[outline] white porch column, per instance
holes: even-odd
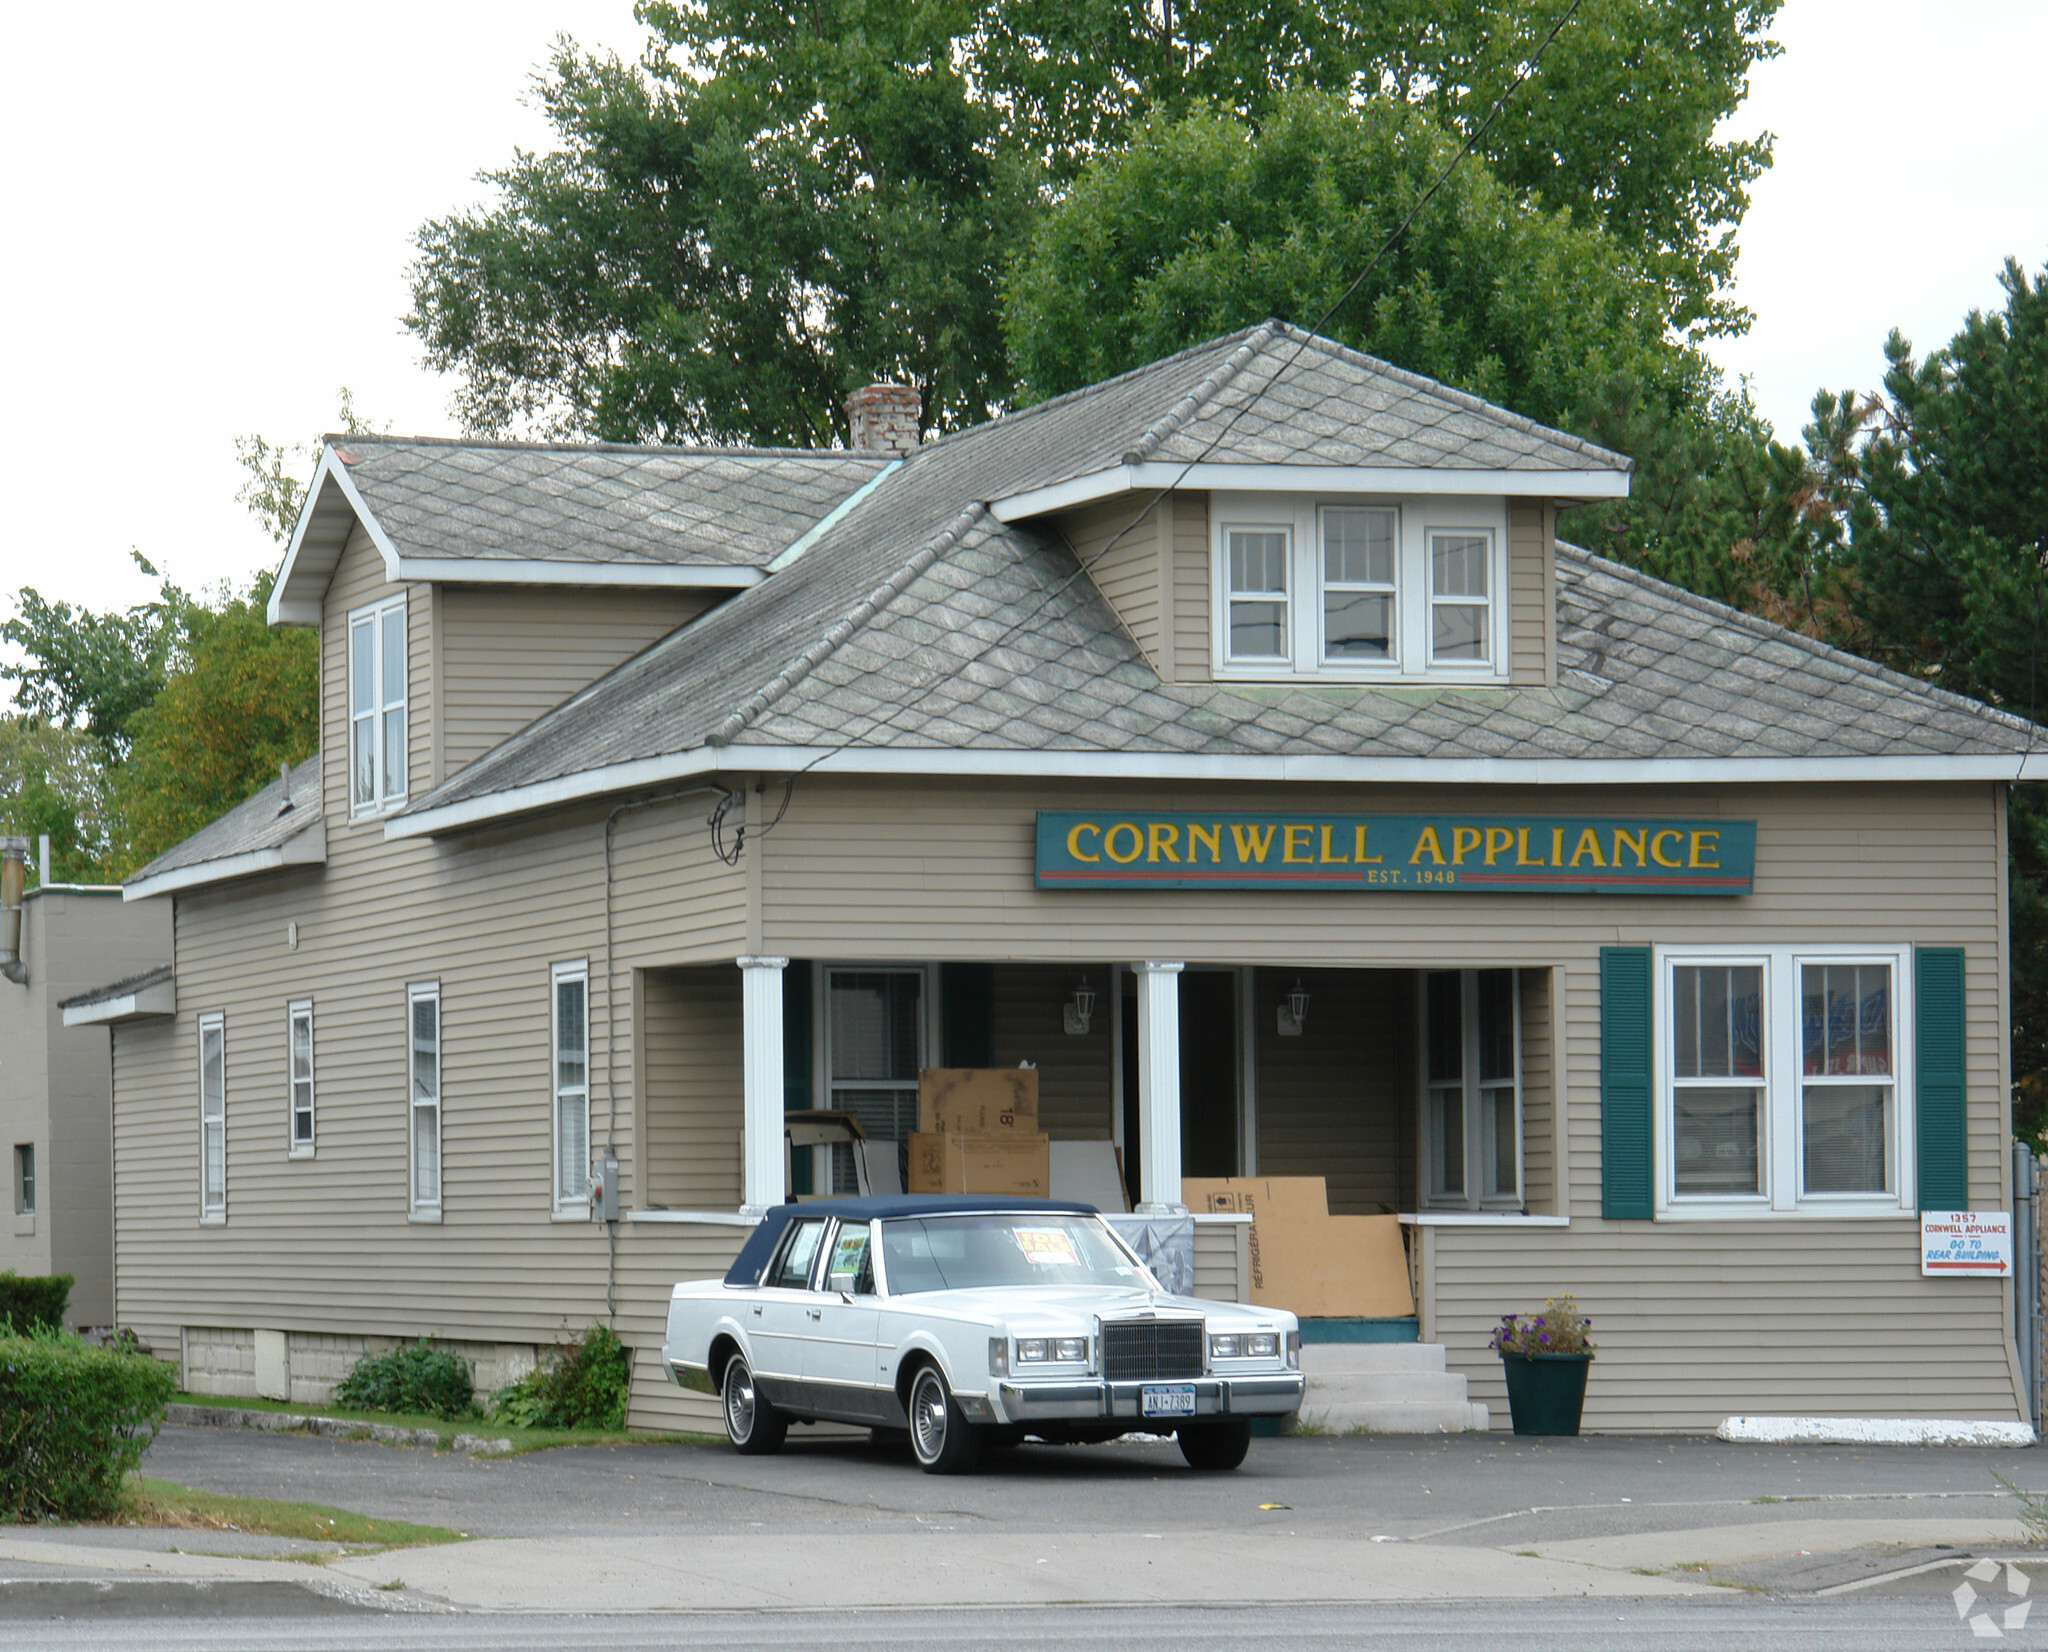
[[[1178,979],[1183,963],[1148,961],[1131,965],[1137,976],[1140,1161],[1141,1199],[1137,1212],[1150,1215],[1180,1214],[1186,1209],[1181,1200],[1181,1093],[1180,1089]]]
[[[742,1214],[758,1217],[786,1199],[785,1173],[783,973],[789,961],[786,957],[742,956],[736,960],[743,974],[744,1101]]]

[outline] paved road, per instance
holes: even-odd
[[[924,1476],[907,1456],[849,1441],[796,1443],[776,1458],[740,1458],[724,1445],[655,1444],[554,1451],[498,1460],[239,1430],[166,1427],[147,1457],[145,1473],[220,1492],[313,1501],[499,1537],[601,1537],[954,1529],[989,1532],[1186,1531],[1230,1525],[1366,1540],[1377,1537],[1502,1547],[1684,1528],[1834,1518],[2008,1520],[2015,1510],[1991,1477],[1994,1469],[2026,1486],[2048,1486],[2048,1453],[1957,1448],[1750,1447],[1699,1437],[1596,1437],[1542,1442],[1509,1436],[1349,1437],[1257,1440],[1244,1468],[1219,1477],[1189,1472],[1172,1443],[1066,1448],[1030,1446],[992,1457],[976,1477]]]
[[[1428,1608],[1291,1606],[1213,1610],[1043,1609],[1030,1614],[980,1611],[636,1618],[325,1616],[131,1620],[117,1625],[121,1652],[583,1652],[778,1652],[827,1645],[845,1652],[1082,1652],[1244,1652],[1245,1648],[1330,1649],[1407,1652],[1506,1646],[1520,1652],[1756,1652],[1794,1647],[1804,1652],[1925,1652],[1980,1646],[1945,1601],[1874,1599],[1849,1605],[1736,1597],[1677,1602],[1563,1603],[1458,1603]],[[0,1646],[42,1647],[50,1652],[105,1652],[108,1622],[0,1621]],[[2026,1631],[1991,1644],[2025,1647],[2047,1644],[2039,1632]]]
[[[801,1441],[777,1459],[741,1459],[721,1445],[631,1445],[492,1460],[298,1436],[167,1428],[148,1455],[150,1473],[222,1492],[299,1499],[451,1526],[473,1541],[304,1566],[237,1534],[53,1529],[0,1532],[0,1645],[189,1647],[974,1645],[1146,1648],[1297,1644],[1425,1647],[1504,1638],[1519,1648],[1974,1645],[1950,1599],[1967,1563],[2021,1543],[2016,1506],[1991,1477],[1994,1469],[2031,1486],[2048,1482],[2048,1456],[1986,1450],[1737,1446],[1695,1437],[1537,1441],[1487,1436],[1263,1440],[1236,1474],[1194,1475],[1168,1443],[1008,1452],[974,1478],[933,1479],[900,1456],[851,1441]],[[306,1602],[287,1577],[340,1598]]]

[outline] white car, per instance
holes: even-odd
[[[1293,1414],[1302,1400],[1298,1322],[1291,1312],[1169,1295],[1092,1206],[987,1196],[899,1196],[818,1201],[777,1207],[759,1224],[725,1279],[678,1283],[669,1310],[663,1358],[674,1381],[720,1397],[728,1438],[744,1454],[779,1450],[791,1421],[827,1420],[907,1434],[917,1460],[930,1473],[970,1468],[983,1446],[1103,1441],[1128,1432],[1173,1433],[1188,1464],[1198,1469],[1234,1469],[1247,1454],[1252,1417]]]

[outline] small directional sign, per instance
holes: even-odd
[[[2010,1212],[1922,1211],[1922,1275],[1958,1277],[1977,1276],[2010,1277],[2013,1265]]]

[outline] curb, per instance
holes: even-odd
[[[173,1403],[166,1407],[165,1422],[185,1426],[252,1429],[269,1432],[308,1432],[321,1437],[340,1439],[367,1439],[386,1444],[439,1450],[443,1448],[442,1434],[433,1429],[409,1429],[394,1425],[306,1413],[277,1412],[244,1408]],[[456,1434],[445,1449],[471,1455],[502,1455],[514,1450],[510,1439],[489,1438],[466,1432]]]

